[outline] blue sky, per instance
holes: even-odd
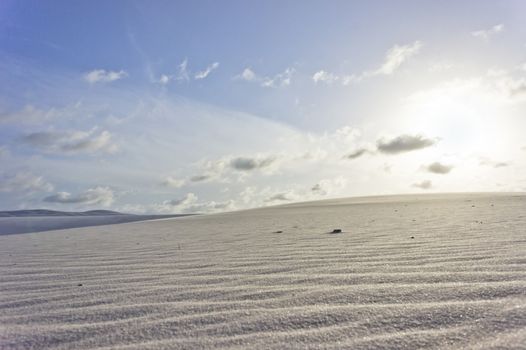
[[[2,1],[0,9],[0,209],[35,208],[78,210],[102,207],[131,212],[211,212],[334,197],[425,192],[484,191],[526,191],[526,145],[522,130],[526,130],[526,29],[522,16],[526,9],[523,1],[459,1],[446,3],[434,1],[273,1],[257,2],[235,1]]]

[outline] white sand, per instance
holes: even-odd
[[[242,349],[369,348],[434,348],[449,349],[526,348],[526,195],[454,195],[446,196],[367,198],[310,203],[225,214],[4,236],[0,236],[0,349],[83,349],[87,348],[110,349],[237,348]],[[343,228],[343,234],[326,234],[334,228]]]

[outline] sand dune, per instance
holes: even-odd
[[[451,349],[524,348],[526,341],[526,195],[473,195],[407,196],[324,201],[222,214],[4,236],[0,237],[0,349],[151,349],[196,348],[273,349],[344,348],[363,349],[386,348],[400,349],[429,348]],[[328,234],[334,228],[344,229],[342,234]]]

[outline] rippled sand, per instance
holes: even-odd
[[[4,236],[0,236],[0,348],[110,349],[235,348],[241,349],[372,348],[431,348],[450,349],[524,348],[526,341],[526,195],[472,195],[410,196],[363,198],[316,202],[232,213]],[[329,234],[335,228],[344,229],[342,234]]]

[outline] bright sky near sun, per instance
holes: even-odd
[[[0,209],[46,208],[64,210],[104,208],[136,213],[214,212],[335,197],[430,192],[483,191],[526,191],[526,1],[519,1],[143,1],[0,1]]]

